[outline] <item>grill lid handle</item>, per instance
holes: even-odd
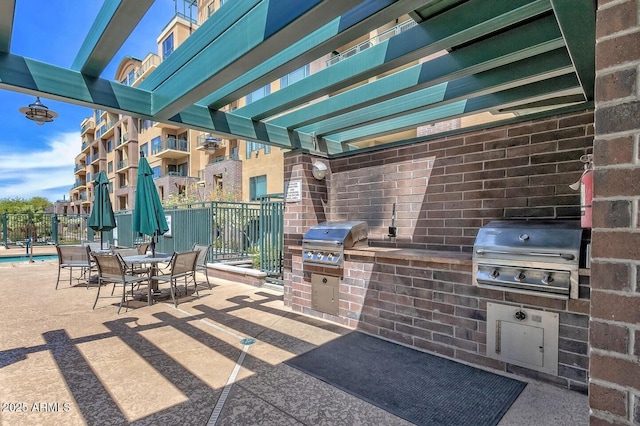
[[[552,253],[530,252],[528,253],[524,252],[514,252],[494,250],[481,249],[477,249],[475,253],[480,255],[487,254],[500,254],[507,255],[530,256],[557,257],[560,257],[567,260],[574,260],[575,256],[573,254],[557,253]]]

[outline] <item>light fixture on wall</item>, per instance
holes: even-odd
[[[38,125],[43,125],[44,123],[51,122],[59,115],[47,107],[41,102],[38,96],[35,102],[26,107],[19,108],[19,112],[25,115],[26,118],[32,120]]]
[[[318,180],[321,180],[325,178],[327,171],[327,166],[324,162],[317,161],[313,163],[312,170],[313,177]]]

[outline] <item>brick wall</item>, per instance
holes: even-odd
[[[640,160],[638,156],[638,140],[640,133],[640,108],[638,71],[640,63],[640,47],[639,0],[634,0],[600,1],[597,14],[596,41],[596,100],[594,158],[595,171],[594,182],[592,253],[592,277],[590,337],[591,355],[589,397],[592,412],[591,425],[610,424],[623,425],[640,424],[640,267],[640,244],[638,197],[640,193]]]
[[[590,110],[577,113],[501,127],[332,160],[326,212],[332,220],[365,220],[369,223],[371,239],[378,245],[397,245],[410,248],[470,251],[478,229],[490,220],[500,218],[579,218],[579,194],[568,187],[580,177],[583,165],[579,161],[580,156],[591,151],[593,144],[593,114]],[[396,222],[398,237],[394,243],[386,237],[391,220],[393,203],[396,203]]]
[[[298,246],[308,227],[324,220],[367,220],[370,230],[370,245],[461,252],[470,252],[479,228],[491,220],[507,218],[579,218],[579,195],[568,187],[582,175],[580,156],[591,151],[593,142],[593,112],[577,112],[395,147],[326,161],[331,171],[324,181],[316,181],[311,175],[311,164],[316,158],[303,154],[291,154],[285,158],[285,181],[302,181],[302,200],[285,204],[285,247]],[[580,298],[567,301],[482,289],[472,285],[471,263],[429,262],[401,259],[347,258],[344,269],[337,272],[302,264],[300,252],[288,249],[285,258],[285,304],[295,310],[345,324],[411,346],[480,365],[530,376],[581,391],[586,391],[588,364],[589,277],[581,277]],[[486,357],[486,305],[488,301],[558,312],[560,317],[559,376],[552,376],[511,365]],[[311,309],[311,276],[314,272],[341,276],[339,314],[334,316]],[[394,242],[387,237],[394,202],[396,206],[398,237]]]

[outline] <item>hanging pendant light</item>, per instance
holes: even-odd
[[[203,145],[204,148],[207,153],[211,154],[215,153],[215,151],[219,149],[221,145],[221,138],[215,137],[213,135],[209,134],[206,138]]]
[[[39,97],[37,97],[36,101],[27,107],[19,108],[19,112],[25,115],[26,118],[32,120],[38,125],[43,125],[44,123],[51,122],[59,115],[47,107],[41,102]]]

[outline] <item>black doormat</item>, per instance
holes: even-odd
[[[358,332],[352,332],[285,362],[289,365],[417,425],[477,426],[486,425],[496,425],[524,388],[526,383],[415,350]]]

